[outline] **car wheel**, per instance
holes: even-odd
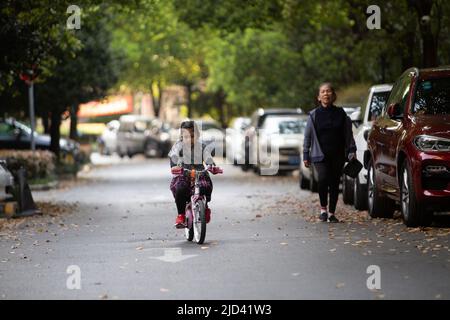
[[[369,215],[373,218],[392,218],[395,210],[395,205],[394,201],[386,197],[381,197],[378,188],[376,181],[376,177],[372,161],[370,161],[368,169],[368,209]]]
[[[124,158],[125,157],[125,153],[123,149],[119,147],[117,151],[118,154],[120,158]]]
[[[362,211],[367,209],[367,183],[366,185],[362,185],[359,180],[359,176],[354,179],[354,187],[353,185],[354,194],[353,199],[354,197],[354,206],[356,210]]]
[[[431,225],[433,216],[431,212],[428,212],[423,204],[418,201],[415,194],[414,185],[411,169],[407,161],[405,161],[402,167],[402,171],[400,184],[401,190],[401,208],[404,224],[409,227],[427,226]]]
[[[353,184],[354,184],[352,179],[347,177],[348,176],[344,175],[342,177],[342,190],[343,200],[344,204],[351,205],[352,205],[354,201],[353,196]]]
[[[144,147],[144,154],[146,158],[159,157],[161,157],[161,151],[156,144],[150,141],[146,143]]]

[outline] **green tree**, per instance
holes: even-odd
[[[52,76],[48,77],[44,83],[36,86],[36,96],[39,114],[44,118],[50,115],[51,150],[59,157],[60,149],[59,145],[61,120],[63,115],[72,113],[72,120],[76,122],[77,105],[95,99],[103,98],[117,81],[118,67],[117,54],[110,48],[111,37],[106,27],[107,21],[100,16],[103,12],[100,7],[92,7],[90,13],[84,17],[82,29],[74,32],[81,45],[81,49],[73,54],[68,54],[61,56],[53,70]]]

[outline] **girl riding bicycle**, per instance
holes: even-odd
[[[200,133],[197,124],[191,120],[181,122],[180,129],[180,138],[173,146],[169,154],[171,171],[174,176],[170,184],[170,189],[174,197],[178,213],[175,224],[176,228],[185,228],[185,211],[186,205],[190,200],[192,190],[190,177],[184,175],[184,169],[195,170],[199,171],[204,170],[204,163],[210,167],[208,171],[214,174],[220,173],[221,169],[216,167],[212,157],[214,156],[214,146],[211,144],[206,144],[200,141]],[[206,173],[199,178],[200,190],[200,194],[205,195],[207,203],[211,200],[211,196],[213,185],[208,173]],[[209,223],[211,214],[211,211],[206,204],[205,214],[206,222]]]

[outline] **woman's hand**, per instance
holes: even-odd
[[[311,163],[309,162],[311,161],[305,160],[304,159],[304,164],[306,168],[310,168]]]
[[[212,166],[208,168],[208,171],[212,173],[214,175],[218,174],[222,174],[223,172],[223,171],[220,167]]]
[[[183,171],[183,169],[182,168],[178,166],[175,166],[171,168],[172,175],[173,174],[178,175],[182,173]]]

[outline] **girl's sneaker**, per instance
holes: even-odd
[[[185,215],[179,214],[176,219],[175,226],[178,229],[182,229],[186,227],[185,219]]]

